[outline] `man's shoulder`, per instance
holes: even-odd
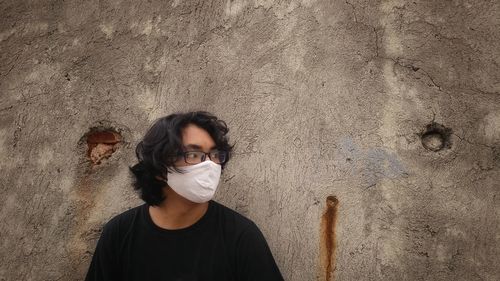
[[[241,232],[246,230],[250,228],[257,228],[256,224],[249,218],[242,214],[218,202],[212,201],[218,210],[218,214],[219,218],[226,228],[237,232]]]
[[[143,204],[138,206],[130,208],[112,217],[105,225],[103,231],[111,232],[117,234],[126,232],[140,217],[141,213],[146,206]]]

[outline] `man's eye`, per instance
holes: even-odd
[[[195,152],[186,152],[186,154],[185,154],[188,159],[194,159],[199,158],[199,154]]]

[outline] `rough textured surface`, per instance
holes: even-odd
[[[270,1],[263,0],[191,1],[125,1],[6,1],[0,1],[0,169],[2,174],[0,204],[0,280],[82,280],[103,223],[116,214],[140,203],[131,187],[127,166],[135,163],[133,148],[154,118],[177,111],[196,109],[210,110],[228,121],[237,154],[224,173],[216,199],[253,219],[262,228],[286,280],[323,280],[329,275],[339,280],[500,280],[500,183],[500,5],[498,1],[401,1],[336,0]],[[320,260],[321,239],[320,226],[327,196],[337,197],[335,273],[327,274]],[[122,136],[119,146],[99,145],[100,164],[94,165],[88,157],[87,136],[90,131],[110,129]],[[433,122],[449,131],[446,140],[432,132],[420,139]]]

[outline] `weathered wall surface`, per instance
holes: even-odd
[[[322,0],[284,1],[246,0],[208,1],[13,1],[0,1],[0,168],[1,172],[0,221],[0,280],[82,280],[102,225],[112,216],[141,203],[132,190],[127,167],[135,162],[133,149],[153,119],[179,110],[202,109],[211,111],[228,121],[237,154],[224,173],[216,199],[253,219],[262,228],[286,280],[500,280],[500,166],[500,3],[496,1],[336,1]],[[93,165],[87,154],[87,132],[112,129],[122,137],[89,143],[113,155]]]

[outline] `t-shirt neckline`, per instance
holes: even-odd
[[[144,204],[142,210],[143,208],[143,216],[145,220],[147,225],[155,231],[159,233],[170,235],[182,234],[186,234],[194,231],[198,229],[203,226],[212,214],[214,207],[214,202],[210,199],[207,210],[203,216],[197,221],[193,224],[187,227],[179,229],[166,229],[159,226],[154,223],[149,212],[149,204]]]

